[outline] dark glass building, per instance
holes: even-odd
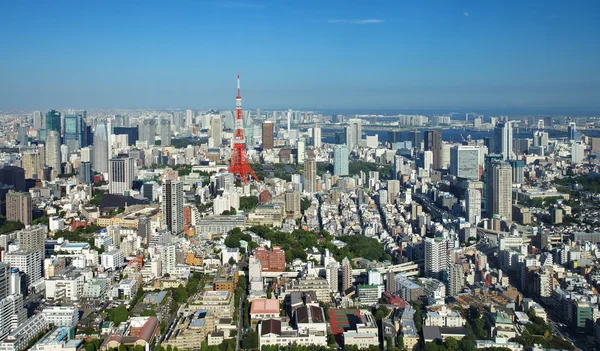
[[[128,145],[132,146],[135,145],[139,138],[139,131],[137,126],[131,127],[116,126],[114,127],[113,128],[113,134],[116,135],[127,135],[128,137]]]
[[[60,133],[61,131],[61,113],[55,110],[52,110],[46,113],[46,131],[56,131]]]

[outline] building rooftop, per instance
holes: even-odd
[[[273,299],[255,299],[252,300],[250,313],[252,314],[273,313],[279,313],[279,300]]]

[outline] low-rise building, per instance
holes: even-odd
[[[43,309],[42,312],[48,324],[52,326],[59,327],[71,327],[76,325],[79,320],[79,311],[77,307],[73,306],[50,306]]]
[[[424,324],[427,326],[450,327],[460,327],[465,325],[465,320],[460,313],[452,310],[448,310],[446,305],[443,305],[439,311],[428,311],[426,315],[425,322]]]
[[[251,322],[255,323],[261,320],[276,318],[280,316],[280,309],[279,300],[275,299],[268,299],[258,298],[251,301],[250,316]]]
[[[258,347],[259,349],[263,346],[273,346],[288,347],[289,345],[296,344],[300,346],[308,346],[312,345],[317,346],[327,346],[327,333],[325,332],[309,329],[304,333],[302,333],[298,330],[293,328],[279,319],[268,319],[262,321],[258,326],[259,343]]]

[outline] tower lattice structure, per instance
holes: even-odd
[[[258,179],[248,162],[245,145],[245,139],[243,129],[242,102],[240,88],[240,77],[238,73],[237,82],[236,113],[235,126],[235,131],[232,143],[232,153],[230,163],[228,170],[229,172],[234,174],[244,183],[248,183],[250,176],[256,180]]]

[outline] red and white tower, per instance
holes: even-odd
[[[235,126],[235,131],[232,143],[232,153],[228,171],[238,176],[242,182],[247,183],[251,175],[256,181],[258,179],[248,162],[245,146],[245,139],[243,129],[242,104],[240,88],[240,77],[238,73],[237,82],[236,113]]]

